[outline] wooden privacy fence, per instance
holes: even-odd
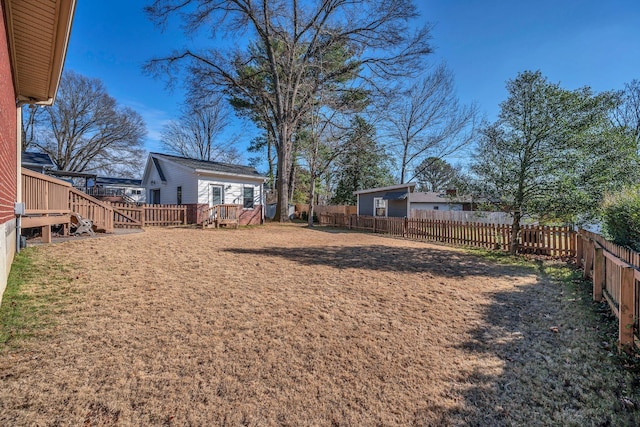
[[[511,225],[462,222],[417,218],[380,218],[369,216],[364,216],[336,214],[321,214],[319,218],[321,225],[340,227],[415,239],[478,247],[508,250],[511,240]],[[540,254],[559,257],[574,256],[576,251],[575,238],[575,232],[568,227],[526,225],[521,227],[519,238],[519,248],[521,252]]]
[[[152,204],[138,205],[122,203],[111,203],[113,210],[114,227],[119,228],[141,228],[147,226],[168,226],[183,225],[187,223],[187,207],[183,205],[168,205]]]
[[[584,277],[592,279],[593,287],[593,299],[598,302],[605,300],[618,319],[618,332],[620,345],[627,347],[633,345],[636,338],[640,336],[640,322],[638,318],[640,311],[640,288],[638,284],[640,280],[640,254],[634,251],[620,246],[606,240],[600,235],[579,228],[578,234],[576,259],[578,266],[583,267]]]

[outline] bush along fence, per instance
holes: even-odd
[[[550,256],[575,258],[577,265],[582,268],[584,277],[591,279],[593,286],[593,299],[598,302],[606,301],[619,321],[618,336],[619,343],[622,348],[630,347],[637,343],[640,335],[640,254],[608,241],[601,235],[581,229],[575,231],[569,227],[540,226],[524,225],[520,229],[518,246],[521,253],[530,253]],[[511,237],[511,225],[476,223],[414,218],[383,218],[338,214],[322,214],[319,219],[321,225],[345,228],[421,240],[503,250],[508,250]]]
[[[153,204],[137,205],[121,203],[110,203],[114,211],[114,220],[113,224],[115,228],[140,228],[150,226],[170,226],[183,225],[187,224],[187,207],[183,205],[163,205]]]

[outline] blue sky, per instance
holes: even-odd
[[[587,85],[598,91],[623,88],[624,84],[640,77],[640,0],[538,0],[534,1],[514,0],[415,0],[422,14],[421,21],[431,23],[435,52],[430,59],[434,64],[444,60],[454,73],[459,97],[465,103],[476,102],[481,113],[491,121],[497,117],[500,102],[506,98],[505,82],[525,70],[540,70],[551,82],[559,82],[563,88],[573,89]],[[162,33],[147,19],[141,8],[149,2],[128,0],[88,1],[78,1],[65,67],[90,77],[101,79],[112,96],[120,103],[138,111],[146,121],[148,129],[146,148],[151,151],[160,151],[159,136],[163,124],[177,117],[183,93],[179,88],[167,92],[164,82],[144,75],[142,65],[151,57],[166,54],[175,48],[209,43],[206,39],[187,40],[179,30],[177,22]],[[230,133],[241,133],[241,144],[247,145],[254,135],[252,127],[237,121]]]

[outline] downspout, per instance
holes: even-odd
[[[20,253],[22,247],[21,236],[21,216],[24,215],[25,208],[24,203],[20,202],[16,202],[14,206],[14,212],[16,216],[16,253]]]
[[[260,184],[260,189],[261,209],[261,224],[264,224],[265,220],[265,202],[263,192],[264,182]]]

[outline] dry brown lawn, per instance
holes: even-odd
[[[137,234],[75,241],[38,248],[32,255],[43,273],[24,289],[35,294],[51,286],[66,297],[54,304],[51,323],[34,332],[35,336],[0,347],[0,425],[167,425],[238,426],[555,425],[638,425],[640,418],[633,396],[634,376],[620,368],[603,344],[597,321],[583,292],[560,286],[529,267],[499,264],[458,249],[357,233],[310,230],[299,226],[271,226],[236,230],[153,229]],[[67,280],[46,281],[47,270],[53,268]]]

